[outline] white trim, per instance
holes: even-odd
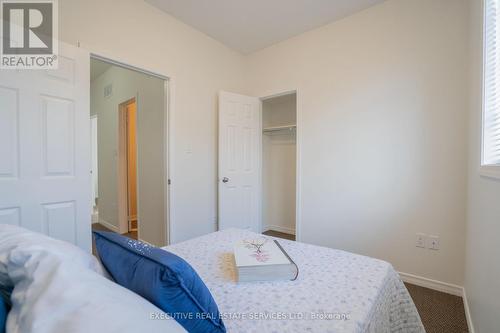
[[[167,234],[166,238],[167,246],[176,241],[173,236],[176,235],[175,230],[175,225],[176,207],[174,203],[175,201],[175,180],[172,179],[175,175],[175,168],[174,159],[176,148],[175,142],[174,142],[176,131],[174,124],[175,124],[175,114],[173,111],[175,110],[176,92],[175,80],[169,79],[165,88],[167,92],[165,96],[167,100],[167,111],[166,113],[168,141],[165,148],[168,152],[167,161],[166,165],[168,169],[166,183],[165,183],[167,198],[166,216],[165,217],[167,226],[165,230]]]
[[[113,59],[94,53],[95,52],[90,52],[90,58],[93,59],[99,60],[110,64],[116,66],[126,69],[141,73],[158,78],[164,80],[168,81],[170,79],[169,77],[143,68],[128,64],[124,62]]]
[[[463,288],[463,294],[462,296],[464,307],[469,333],[475,333],[475,331],[472,320],[470,310],[465,288]]]
[[[262,229],[263,232],[270,231],[270,230],[280,232],[294,235],[296,234],[295,229],[281,226],[275,225],[264,225]]]
[[[170,99],[169,86],[169,79],[163,81],[164,83],[164,116],[163,131],[164,149],[163,153],[164,173],[163,177],[164,179],[164,219],[165,223],[164,228],[164,242],[163,246],[170,245],[170,189],[169,183],[170,179],[170,160],[171,162],[170,153],[170,134],[171,136],[170,127],[170,113],[169,111],[171,108],[169,104]]]
[[[298,89],[299,88],[295,89],[296,97],[296,128],[295,132],[296,138],[296,214],[295,237],[296,241],[302,241],[301,220],[302,222],[301,209],[301,158],[302,136],[302,123],[301,100],[301,96]]]
[[[479,175],[484,177],[496,179],[500,179],[500,165],[495,166],[491,165],[482,165],[484,166],[480,166],[478,171]]]
[[[485,107],[485,74],[486,54],[485,50],[486,30],[486,22],[485,18],[486,12],[486,6],[484,1],[485,0],[481,1],[482,5],[482,18],[481,48],[482,52],[481,59],[482,57],[481,72],[481,106],[480,129],[480,150],[479,173],[482,174],[481,171],[483,167],[484,155],[484,129]]]
[[[405,282],[419,286],[442,292],[457,296],[463,296],[463,287],[461,286],[444,282],[423,277],[403,272],[399,272],[401,279]]]
[[[486,15],[487,7],[484,0],[481,1],[482,11],[481,9],[482,17],[482,21],[481,48],[482,52],[481,81],[481,106],[480,129],[480,155],[479,168],[478,172],[480,176],[489,178],[500,179],[500,164],[492,165],[494,164],[486,164],[484,156],[484,133],[486,109],[485,111],[486,103],[485,104],[486,95],[486,87],[485,83],[486,77],[486,61],[487,56],[486,47]]]
[[[103,225],[104,226],[109,229],[116,233],[119,233],[119,228],[114,225],[102,219],[99,219],[98,223]]]
[[[259,98],[259,109],[258,113],[259,117],[257,133],[258,133],[258,151],[259,161],[258,166],[259,164],[258,177],[259,181],[258,182],[259,187],[258,190],[258,223],[259,233],[262,233],[263,227],[263,187],[264,189],[263,182],[263,165],[264,161],[263,152],[263,143],[264,145],[262,133],[263,129],[263,104],[262,99]]]

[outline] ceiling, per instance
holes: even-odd
[[[248,54],[307,31],[345,17],[386,0],[144,0],[148,3],[162,10],[232,48],[244,54]]]
[[[93,81],[99,76],[112,66],[112,65],[102,61],[95,59],[91,59],[90,64],[90,80]]]

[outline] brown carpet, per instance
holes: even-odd
[[[272,230],[268,230],[268,231],[262,233],[262,234],[269,236],[286,239],[289,240],[295,240],[295,235],[293,235],[285,233]]]
[[[407,288],[417,308],[427,333],[467,333],[468,329],[462,297],[452,295],[422,287],[405,283]]]

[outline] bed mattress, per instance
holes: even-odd
[[[294,281],[246,283],[238,283],[233,254],[233,244],[245,238],[266,237],[246,230],[228,229],[169,246],[164,249],[179,255],[191,264],[205,282],[217,303],[228,332],[262,333],[281,332],[369,332],[377,333],[390,332],[425,332],[416,308],[406,288],[394,268],[387,262],[338,250],[281,239],[277,239],[299,268],[298,278]]]

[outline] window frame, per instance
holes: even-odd
[[[483,21],[482,28],[482,73],[481,80],[482,78],[481,86],[482,84],[481,105],[481,129],[480,133],[481,137],[479,169],[479,174],[482,176],[491,178],[500,179],[500,164],[486,164],[484,154],[485,156],[485,149],[484,145],[485,137],[485,128],[486,106],[485,100],[486,94],[486,86],[485,82],[486,76],[487,46],[486,31],[487,19],[486,21],[487,9],[487,0],[483,0],[482,21]]]

